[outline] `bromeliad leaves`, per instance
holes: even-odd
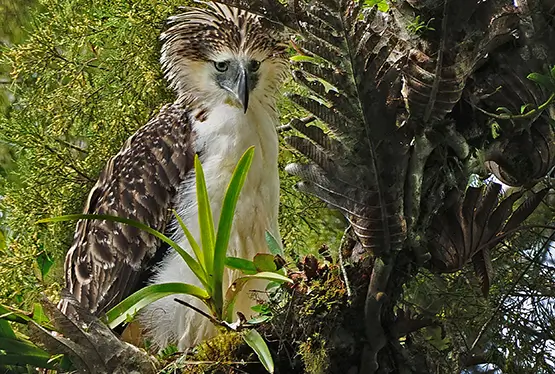
[[[430,264],[432,270],[440,272],[453,272],[459,270],[471,260],[482,284],[482,292],[487,296],[492,276],[491,250],[502,240],[507,239],[536,208],[548,192],[548,187],[530,195],[514,212],[512,207],[518,199],[522,197],[522,193],[514,193],[499,202],[501,185],[492,182],[486,187],[468,187],[464,197],[435,217],[430,228],[430,233],[428,242],[432,258]]]

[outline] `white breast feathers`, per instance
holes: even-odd
[[[254,159],[238,201],[231,233],[228,255],[252,260],[256,253],[267,252],[265,237],[266,229],[279,238],[277,219],[279,202],[279,184],[277,164],[278,146],[276,127],[278,123],[277,114],[273,111],[269,112],[270,105],[264,105],[257,100],[253,100],[246,115],[238,108],[224,104],[217,106],[209,112],[204,122],[197,121],[194,126],[196,151],[199,155],[205,175],[212,210],[216,226],[220,215],[222,200],[234,169],[241,156],[251,146],[255,146]],[[206,311],[206,307],[199,301],[183,295],[175,295],[160,300],[150,305],[140,316],[140,323],[146,328],[148,337],[159,347],[164,347],[170,343],[177,343],[179,349],[185,349],[215,335],[216,329],[208,319],[193,310],[175,302],[174,298],[180,298]],[[173,205],[195,238],[200,243],[194,176],[190,174],[180,188]],[[151,283],[182,282],[202,286],[177,253],[171,252],[162,262]],[[237,299],[236,310],[248,316],[252,314],[250,307],[255,304],[245,290],[264,290],[265,283],[251,282]],[[173,239],[191,254],[192,250],[180,229],[176,229]],[[223,292],[240,273],[226,269]]]

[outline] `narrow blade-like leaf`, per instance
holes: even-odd
[[[188,253],[184,250],[174,241],[162,233],[140,222],[120,217],[110,215],[82,214],[75,214],[71,215],[66,215],[38,220],[37,223],[46,223],[67,221],[87,219],[91,220],[95,219],[102,220],[107,220],[127,224],[147,232],[171,246],[184,260],[192,271],[202,283],[206,289],[210,290],[210,285],[207,281],[208,278],[206,273],[197,261]]]
[[[256,274],[258,272],[256,267],[253,261],[235,257],[226,257],[226,264],[225,262],[226,267],[236,270],[239,270],[248,275]]]
[[[30,317],[23,312],[15,310],[13,308],[0,304],[0,321],[3,320],[15,322],[23,324],[26,324],[33,319]]]
[[[472,259],[476,275],[480,278],[482,292],[485,298],[488,298],[493,275],[493,268],[491,256],[491,249],[487,247],[475,254]]]
[[[173,213],[181,228],[185,234],[190,245],[194,252],[198,262],[203,268],[206,273],[207,269],[203,251],[186,226],[181,218],[174,209]]]
[[[198,155],[195,155],[194,163],[196,178],[196,189],[198,208],[198,215],[201,239],[205,263],[208,275],[213,275],[214,269],[214,257],[215,233],[214,222],[209,200],[204,174]]]
[[[273,359],[266,343],[260,334],[255,329],[251,329],[243,335],[243,338],[248,345],[253,349],[262,364],[269,373],[274,373],[274,364]]]
[[[225,193],[222,209],[218,225],[218,229],[214,253],[214,266],[213,271],[214,281],[213,285],[215,306],[223,306],[223,276],[228,244],[236,206],[239,196],[241,190],[247,177],[247,174],[253,159],[254,153],[254,147],[250,147],[242,156],[237,165],[234,171]]]
[[[549,76],[537,73],[530,73],[526,78],[541,86],[551,91],[555,91],[555,83],[553,79]]]
[[[0,337],[5,338],[11,338],[15,340],[16,336],[8,321],[6,320],[0,319]]]
[[[49,272],[54,263],[54,261],[47,253],[43,251],[36,258],[36,264],[40,272],[41,279],[44,279]]]
[[[106,314],[107,323],[110,328],[114,328],[126,320],[128,315],[132,316],[146,306],[157,300],[170,295],[181,294],[186,294],[197,298],[205,302],[211,298],[208,292],[196,286],[183,283],[164,283],[151,285],[141,289],[125,299],[109,311]]]
[[[54,369],[55,367],[54,363],[50,362],[50,354],[31,343],[23,340],[0,337],[0,350],[5,351],[5,354],[0,354],[0,366],[9,365],[24,366],[28,365],[39,368],[43,368]]]

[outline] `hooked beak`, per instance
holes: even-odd
[[[243,66],[240,70],[239,75],[234,88],[233,92],[236,97],[241,104],[245,113],[247,112],[249,99],[248,75],[247,70]]]
[[[243,109],[244,113],[246,113],[248,108],[249,96],[249,79],[248,72],[246,68],[241,66],[238,72],[236,77],[232,81],[227,84],[222,84],[222,87],[232,94]]]

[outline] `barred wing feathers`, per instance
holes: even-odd
[[[172,199],[178,186],[193,166],[193,152],[191,130],[188,112],[175,104],[163,107],[159,114],[129,138],[117,155],[111,158],[89,195],[84,213],[113,215],[141,222],[159,231],[164,231],[169,218]],[[129,295],[137,285],[148,260],[154,256],[159,244],[156,238],[132,226],[105,220],[81,220],[77,224],[74,240],[65,260],[66,286],[82,306],[97,314],[107,310]],[[62,311],[68,308],[68,300],[62,300],[61,305]]]

